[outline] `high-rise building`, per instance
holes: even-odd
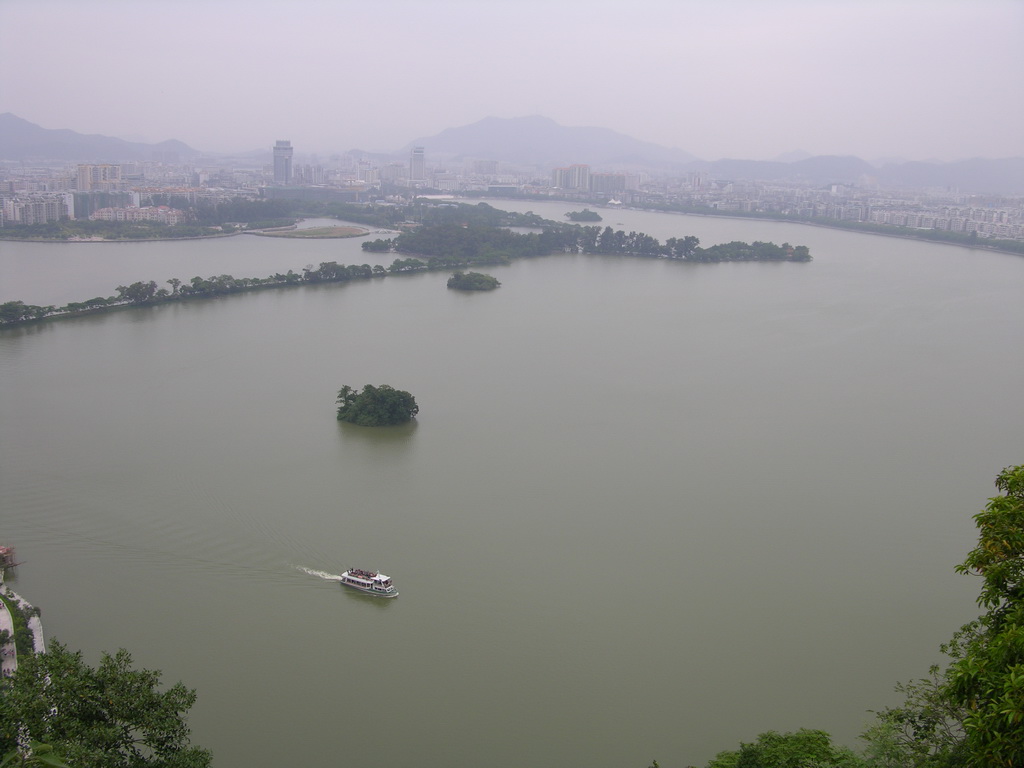
[[[77,168],[77,191],[109,191],[119,188],[121,180],[121,166],[106,164],[97,165],[80,164]]]
[[[281,184],[285,185],[290,183],[292,179],[292,167],[293,149],[290,141],[277,140],[273,150],[274,164],[274,180],[276,184]]]
[[[34,194],[26,196],[3,199],[1,220],[10,224],[40,224],[73,217],[73,202],[70,210],[68,205],[69,199],[73,199],[73,195],[51,194]]]
[[[424,147],[414,147],[411,152],[410,163],[409,178],[411,182],[426,181]]]
[[[409,169],[399,162],[395,162],[386,165],[380,168],[378,178],[382,181],[392,182],[392,183],[404,180],[408,178],[408,173]]]
[[[498,171],[498,160],[474,160],[471,166],[471,170],[474,175],[489,176],[497,175]]]
[[[590,183],[590,165],[578,164],[563,168],[557,168],[552,170],[552,186],[564,189],[583,190],[588,190]]]
[[[626,182],[626,176],[623,174],[609,173],[591,173],[589,177],[590,191],[596,193],[613,193],[625,191],[627,187]]]

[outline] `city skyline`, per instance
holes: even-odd
[[[269,137],[286,136],[306,153],[345,151],[397,152],[423,137],[488,117],[547,116],[564,126],[599,126],[709,160],[724,158],[772,159],[792,151],[880,159],[931,160],[1024,156],[1024,107],[1012,91],[1024,69],[1024,50],[1017,42],[1024,29],[1024,4],[1011,0],[874,2],[785,0],[770,4],[745,0],[661,2],[498,2],[484,5],[460,0],[376,3],[297,0],[284,14],[276,3],[221,0],[167,4],[105,0],[84,4],[62,0],[6,0],[0,7],[0,44],[20,71],[0,92],[0,112],[11,112],[38,125],[149,142],[177,139],[203,151],[248,151],[267,146]],[[77,63],[86,73],[71,77]]]

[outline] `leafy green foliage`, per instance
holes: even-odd
[[[404,273],[422,271],[427,271],[430,267],[429,263],[420,259],[412,258],[395,259],[393,263],[389,266],[387,271],[392,274],[399,273]]]
[[[967,710],[964,720],[965,744],[971,765],[1003,766],[1007,768],[1024,765],[1024,465],[1005,468],[996,478],[996,488],[1003,493],[990,499],[987,507],[974,518],[980,532],[978,545],[958,568],[958,572],[980,574],[984,580],[978,602],[987,611],[972,628],[971,635],[958,646],[957,657],[949,669],[946,690],[951,700]]]
[[[991,498],[985,509],[974,517],[980,532],[978,544],[957,569],[960,573],[982,575],[983,581],[978,603],[988,611],[977,620],[962,627],[941,650],[952,660],[944,671],[932,666],[930,677],[897,687],[906,697],[903,705],[878,712],[877,722],[862,735],[867,742],[866,755],[881,768],[950,768],[992,766],[1007,768],[1024,765],[1024,466],[1004,468],[995,481],[1002,495]]]
[[[414,397],[408,392],[395,389],[387,384],[376,387],[367,384],[361,392],[346,385],[339,391],[337,401],[338,405],[337,414],[338,420],[364,426],[382,426],[400,424],[410,421],[417,414],[419,409]]]
[[[457,270],[447,282],[447,287],[453,289],[477,291],[493,290],[500,286],[500,282],[492,276],[476,272],[465,273]]]
[[[779,734],[773,730],[760,734],[755,742],[742,744],[739,750],[719,753],[705,768],[866,768],[867,764],[846,747],[833,745],[829,734],[819,730],[802,729],[796,732]]]
[[[706,768],[735,768],[740,754],[738,750],[727,750],[718,753],[707,765]]]
[[[596,212],[586,208],[580,211],[573,211],[565,214],[570,221],[575,222],[599,222],[603,220],[601,216]]]
[[[1005,618],[1005,614],[1015,608],[1024,596],[1024,465],[1004,469],[996,478],[996,488],[1004,493],[990,499],[985,509],[974,517],[980,533],[978,546],[969,553],[965,561],[956,569],[961,573],[978,573],[985,579],[978,601],[981,606],[990,609],[992,622],[997,625]]]
[[[81,652],[72,652],[58,642],[52,642],[47,653],[19,658],[19,668],[4,686],[0,702],[0,753],[9,755],[27,738],[50,745],[69,765],[102,768],[207,768],[211,759],[209,751],[189,745],[185,715],[196,701],[196,693],[178,683],[163,691],[159,690],[160,672],[133,668],[131,656],[123,649],[113,656],[105,654],[95,670],[83,662]]]
[[[744,242],[734,241],[729,243],[715,245],[705,249],[696,249],[691,256],[683,257],[689,260],[704,262],[741,261],[810,261],[809,249],[805,246],[792,247],[787,242],[780,246],[773,243],[756,241],[750,244]]]
[[[391,239],[381,239],[380,238],[370,241],[364,241],[361,245],[362,250],[369,252],[382,253],[390,252],[393,244]]]
[[[887,708],[877,713],[876,721],[860,737],[867,743],[864,753],[870,765],[880,768],[955,768],[966,765],[963,723],[967,710],[950,699],[946,691],[948,670],[940,671],[939,665],[932,665],[928,677],[897,685],[896,690],[904,696],[901,706]],[[954,657],[961,642],[970,642],[971,632],[969,624],[944,650]]]
[[[456,225],[460,227],[508,227],[512,226],[540,228],[554,223],[531,212],[521,213],[499,210],[485,203],[479,203],[475,205],[443,203],[445,204],[428,206],[416,205],[414,215],[419,218],[424,226]]]
[[[357,279],[367,279],[374,275],[373,269],[369,264],[344,266],[334,262],[322,262],[317,269],[307,268],[303,274],[303,280],[310,283],[323,282],[336,282]]]
[[[157,284],[153,281],[145,282],[139,281],[127,286],[118,286],[116,289],[118,293],[117,301],[121,302],[137,304],[143,304],[152,300],[155,296],[157,292]]]
[[[760,242],[751,243],[735,242],[701,249],[695,236],[668,239],[664,244],[646,233],[615,231],[608,227],[570,225],[547,222],[542,233],[516,233],[503,228],[448,222],[407,231],[392,241],[394,251],[419,255],[429,260],[431,268],[487,263],[506,263],[511,259],[532,257],[554,253],[610,254],[642,256],[700,262],[743,261],[810,261],[808,247]]]
[[[0,762],[0,768],[37,768],[41,766],[48,766],[52,768],[72,768],[61,761],[52,746],[31,740],[26,748],[16,748],[7,753]]]
[[[452,222],[410,230],[398,236],[394,242],[395,250],[401,253],[422,255],[449,266],[482,263],[506,263],[513,258],[543,255],[536,243],[537,236],[521,235],[502,228],[478,225],[461,226]]]
[[[13,631],[12,636],[8,640],[13,640],[19,657],[25,655],[31,655],[34,651],[34,637],[29,625],[30,617],[39,615],[39,609],[35,607],[25,608],[17,601],[0,595],[0,599],[4,604],[13,622]],[[0,640],[0,645],[7,641]]]
[[[720,752],[705,768],[806,768],[826,766],[849,768],[1016,768],[1024,765],[1024,465],[1005,468],[995,479],[1000,495],[990,499],[985,509],[974,517],[980,532],[979,542],[957,569],[960,573],[981,575],[984,579],[978,603],[988,611],[979,619],[962,627],[941,650],[952,660],[945,669],[932,665],[928,677],[896,686],[904,697],[903,704],[876,712],[876,720],[861,736],[867,745],[861,758],[844,748],[834,747],[825,732],[804,730],[789,734],[763,733],[753,744],[742,744],[740,750]]]

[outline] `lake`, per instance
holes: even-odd
[[[467,294],[446,290],[444,272],[263,292],[79,318],[0,332],[0,536],[24,561],[11,585],[43,610],[45,631],[97,662],[100,652],[128,648],[138,663],[199,690],[191,718],[194,743],[213,749],[217,768],[321,762],[391,766],[590,766],[699,765],[768,729],[822,728],[852,746],[874,710],[898,702],[893,684],[924,675],[956,628],[976,615],[977,580],[953,572],[977,539],[973,521],[1003,466],[1024,462],[1023,258],[977,250],[776,222],[603,210],[604,226],[714,242],[768,240],[810,246],[810,264],[690,264],[622,257],[556,255],[483,269],[503,282],[496,292]],[[261,276],[321,262],[391,263],[359,250],[361,239],[310,241],[243,237],[185,242],[50,244],[0,242],[0,299],[59,304],[114,293],[118,283],[209,275]],[[336,422],[334,399],[343,385],[388,384],[414,393],[421,413],[412,426],[374,430]],[[391,574],[402,596],[385,601],[346,591],[328,578],[353,565]],[[493,201],[493,205],[558,219],[578,204]]]

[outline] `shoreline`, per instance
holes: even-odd
[[[833,225],[805,220],[762,216],[750,216],[703,212],[670,210],[637,206],[612,206],[594,204],[602,210],[628,210],[644,212],[723,219],[733,219],[747,221],[785,223],[867,235],[871,235],[960,247],[1016,256],[1024,256],[1024,252],[1019,252],[985,244],[983,240],[970,244],[900,233],[899,231],[887,232],[880,232]],[[515,202],[529,202],[533,198],[499,198],[491,197],[483,200],[498,203],[504,200]],[[544,198],[541,202],[558,202],[573,203],[578,201]],[[601,226],[601,222],[594,222],[590,226]],[[587,223],[570,222],[586,227]],[[473,200],[478,198],[458,198],[462,200]]]
[[[0,242],[41,243],[48,244],[91,244],[96,243],[109,244],[153,242],[167,242],[201,240],[232,237],[247,233],[242,231],[205,235],[178,237],[109,239],[98,238],[83,239],[33,238],[0,237]]]
[[[1023,257],[1024,253],[985,244],[983,240],[972,244],[936,239],[897,232],[878,232],[796,219],[681,211],[629,206],[610,208],[596,204],[596,206],[606,210],[630,210],[653,213],[663,213],[676,215],[792,224],[847,232],[954,246]],[[3,237],[0,233],[0,242],[80,244],[101,243],[113,244],[124,243],[165,242],[202,240],[250,235],[296,240],[320,240],[343,239],[366,236],[374,232],[361,227],[362,232],[344,235],[303,237],[299,235],[272,234],[276,232],[293,232],[297,230],[296,224],[291,226],[262,230],[240,230],[232,232],[196,236],[128,239],[60,239]],[[574,202],[548,198],[545,202]],[[487,198],[497,203],[502,202],[503,198]],[[507,198],[512,202],[522,201],[518,198]],[[478,198],[456,198],[462,200],[473,200]],[[600,222],[594,222],[592,226],[600,226]],[[583,226],[587,223],[571,222]]]
[[[850,227],[836,226],[820,222],[791,219],[679,211],[670,211],[655,209],[630,207],[626,209],[655,213],[666,213],[687,216],[697,216],[721,219],[736,219],[740,220],[792,224],[807,226],[864,235],[871,235],[965,248],[971,250],[975,249],[1015,256],[1024,256],[1024,253],[988,245],[981,241],[970,244],[905,234],[897,232],[879,232],[871,230],[862,230]]]
[[[197,235],[178,237],[123,238],[108,239],[104,238],[29,238],[5,237],[0,233],[0,242],[78,244],[104,243],[105,244],[188,241],[227,238],[243,235],[251,235],[284,239],[300,240],[304,239],[315,240],[343,239],[366,236],[372,233],[369,229],[338,224],[337,229],[360,230],[338,235],[304,236],[290,233],[301,232],[297,224],[305,219],[300,219],[294,224],[283,227],[225,232],[220,232],[207,235]],[[310,229],[325,229],[325,226]]]
[[[261,230],[249,230],[239,233],[263,237],[292,240],[318,240],[347,239],[366,236],[372,233],[364,227],[359,227],[343,225],[318,227],[311,227],[305,230],[299,229],[295,224],[289,227]],[[305,235],[301,232],[320,232],[323,234],[313,234]],[[326,230],[340,230],[336,233],[330,233]]]
[[[5,654],[0,659],[0,667],[5,677],[13,674],[17,671],[18,663],[18,655],[13,636],[14,630],[14,621],[5,603],[0,600],[0,613],[4,620],[0,622],[0,629],[4,629],[11,633],[12,637],[4,647]],[[26,621],[27,627],[32,639],[33,653],[41,654],[46,652],[44,635],[40,616],[34,612]],[[34,609],[33,605],[23,598],[5,583],[2,569],[0,569],[0,593],[7,602],[15,603],[24,611]]]

